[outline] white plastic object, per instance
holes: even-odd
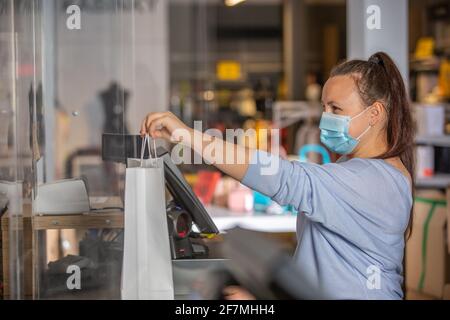
[[[34,203],[34,212],[39,215],[55,215],[70,214],[85,213],[90,211],[90,206],[88,194],[85,182],[82,179],[76,178],[74,179],[61,180],[49,183],[39,185],[38,187],[37,196]]]

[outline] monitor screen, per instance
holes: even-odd
[[[167,187],[172,195],[176,203],[181,206],[191,215],[193,221],[198,228],[200,233],[211,234],[217,234],[219,231],[203,205],[193,191],[176,165],[172,161],[169,153],[164,148],[161,147],[157,149],[158,157],[162,158],[164,162],[165,176]]]

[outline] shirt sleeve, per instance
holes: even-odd
[[[364,220],[370,219],[371,213],[378,211],[377,206],[381,202],[380,193],[374,193],[371,184],[378,184],[377,177],[368,177],[367,164],[355,162],[351,166],[339,164],[331,164],[321,165],[288,161],[262,151],[255,151],[252,155],[251,162],[242,183],[250,188],[268,196],[281,205],[290,205],[314,221],[330,226],[345,228],[348,222],[364,224]],[[393,200],[399,194],[393,193]]]

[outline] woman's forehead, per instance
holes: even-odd
[[[331,101],[339,101],[343,102],[348,100],[359,99],[359,94],[354,79],[350,76],[336,76],[328,79],[328,80],[325,84],[323,91],[322,99],[325,104]]]

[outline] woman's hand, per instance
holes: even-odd
[[[170,112],[156,112],[148,114],[142,123],[140,133],[142,136],[148,134],[153,138],[161,138],[173,143],[177,143],[184,142],[190,146],[192,138],[193,130],[187,126],[179,119],[175,115]]]

